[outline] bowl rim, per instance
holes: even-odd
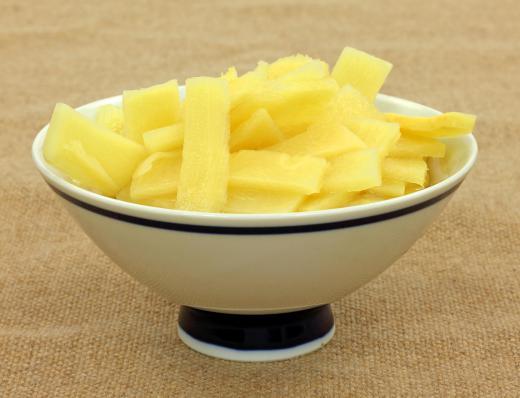
[[[400,197],[387,199],[379,202],[348,207],[306,212],[251,214],[214,213],[167,209],[132,203],[110,198],[77,186],[63,178],[60,173],[45,161],[42,149],[48,123],[35,136],[32,146],[32,155],[34,163],[48,185],[61,197],[87,210],[122,221],[130,222],[154,227],[192,232],[213,233],[235,233],[237,228],[240,234],[310,232],[340,228],[377,222],[410,213],[429,206],[451,195],[460,185],[475,163],[478,151],[476,140],[472,133],[456,138],[463,140],[470,150],[467,160],[459,170],[442,181],[426,188]],[[441,114],[439,111],[421,104],[397,97],[379,94],[377,100],[418,109],[432,115]],[[90,102],[75,109],[79,111],[94,109],[102,105],[120,102],[121,95]]]

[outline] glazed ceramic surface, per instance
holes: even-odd
[[[43,159],[42,147],[47,129],[47,125],[38,134],[33,143],[33,158],[44,179],[60,197],[65,207],[86,233],[118,266],[138,280],[175,303],[220,312],[251,314],[286,312],[333,302],[352,292],[381,273],[406,252],[440,213],[475,162],[477,151],[476,141],[472,135],[446,139],[448,157],[430,163],[433,186],[405,196],[376,203],[345,208],[302,213],[245,215],[204,213],[161,209],[125,202],[102,196],[75,186]],[[439,112],[425,106],[394,97],[379,95],[375,104],[383,111],[422,116],[434,115]],[[91,118],[101,104],[121,104],[121,97],[112,97],[83,106],[77,109]]]

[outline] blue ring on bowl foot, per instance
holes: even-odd
[[[334,332],[334,320],[330,305],[325,305],[317,307],[293,312],[275,314],[257,315],[227,314],[208,311],[182,306],[179,315],[179,335],[186,344],[195,350],[211,356],[232,360],[249,361],[265,361],[286,359],[313,351],[321,347],[331,339]]]

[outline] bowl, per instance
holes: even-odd
[[[112,199],[73,185],[57,170],[44,160],[42,148],[48,125],[37,134],[32,147],[32,155],[37,168],[51,189],[61,198],[61,202],[87,235],[123,270],[148,287],[173,302],[181,305],[178,328],[179,336],[187,345],[204,354],[226,359],[246,361],[261,361],[285,359],[313,351],[330,340],[334,332],[334,322],[329,304],[338,300],[367,283],[385,270],[410,248],[439,214],[472,168],[477,156],[477,144],[472,134],[443,140],[447,145],[447,156],[440,160],[432,160],[429,164],[433,186],[401,197],[374,203],[344,208],[300,213],[244,215],[194,212],[156,208]],[[375,101],[381,111],[421,116],[437,115],[438,111],[407,100],[380,94]],[[78,111],[91,118],[99,106],[107,104],[121,105],[121,96],[98,101],[79,107]]]

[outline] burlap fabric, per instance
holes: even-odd
[[[520,111],[520,7],[517,1],[337,1],[229,1],[209,2],[109,1],[82,2],[2,0],[0,10],[0,397],[145,397],[264,396],[268,397],[483,396],[511,397],[520,396]],[[304,52],[332,62],[346,44],[372,52],[396,64],[383,92],[422,102],[443,110],[460,110],[480,115],[476,132],[481,151],[478,165],[440,218],[403,258],[376,280],[333,306],[338,327],[334,340],[321,351],[298,359],[270,364],[242,364],[211,359],[191,351],[180,342],[175,329],[177,309],[124,274],[93,245],[68,216],[32,166],[29,147],[36,132],[46,123],[57,100],[75,106],[130,89],[194,75],[215,75],[231,64],[242,70],[252,67],[258,59],[272,60],[287,53]]]

